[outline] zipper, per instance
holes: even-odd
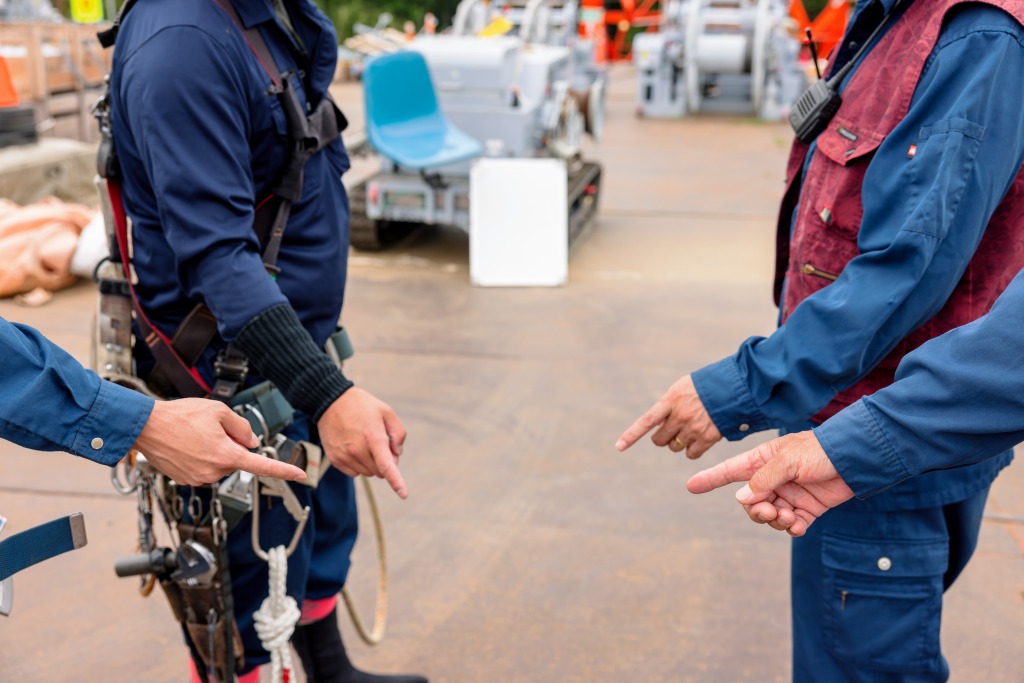
[[[833,281],[837,279],[837,275],[819,269],[811,264],[806,263],[802,266],[801,271],[803,274],[810,275]]]
[[[848,594],[847,590],[840,591],[841,601],[840,609],[845,611],[845,607]]]

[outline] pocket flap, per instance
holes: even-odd
[[[844,166],[852,161],[875,151],[885,137],[876,132],[862,130],[852,125],[842,117],[836,117],[829,125],[827,129],[821,133],[817,139],[817,149],[834,162]]]
[[[932,577],[946,573],[948,566],[948,540],[942,538],[926,541],[876,540],[856,539],[826,533],[822,539],[822,561],[825,566],[840,571],[878,577]]]

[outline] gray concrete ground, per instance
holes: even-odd
[[[345,317],[359,351],[349,368],[356,381],[393,404],[410,430],[403,465],[412,496],[402,503],[377,486],[385,514],[392,575],[390,636],[378,650],[363,647],[343,622],[355,661],[375,671],[425,671],[436,683],[581,683],[787,681],[789,674],[788,539],[748,522],[728,492],[694,498],[682,486],[696,465],[645,443],[624,455],[611,447],[619,433],[679,375],[729,353],[748,335],[770,333],[776,316],[770,298],[773,220],[790,133],[785,127],[738,119],[640,120],[634,118],[629,70],[619,70],[610,95],[607,137],[592,153],[605,164],[605,186],[598,223],[572,255],[570,283],[559,289],[474,289],[468,285],[468,240],[456,230],[421,233],[384,255],[353,254]],[[140,598],[134,582],[113,577],[112,558],[134,550],[134,504],[112,492],[105,468],[64,455],[31,453],[0,443],[0,509],[16,531],[76,510],[86,513],[90,545],[16,577],[16,611],[0,624],[0,679],[12,681],[183,681],[186,656],[161,596]],[[943,634],[954,682],[1019,682],[1024,665],[1024,525],[986,521],[976,559],[947,596]],[[0,301],[0,315],[35,325],[84,360],[94,289],[83,283],[36,310]],[[1024,476],[1018,465],[1007,470],[994,487],[989,511],[1003,515],[1024,515]],[[368,532],[358,547],[351,585],[366,611],[372,607],[373,547]],[[739,444],[719,444],[704,460],[711,463],[758,442],[762,434]],[[358,93],[351,86],[339,92],[350,103]],[[358,105],[347,106],[358,128]]]

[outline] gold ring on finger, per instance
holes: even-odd
[[[673,440],[673,442],[681,449],[679,450],[684,450],[686,447],[684,443],[680,440],[678,436],[676,436]]]

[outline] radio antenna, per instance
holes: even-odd
[[[807,27],[805,30],[810,52],[811,57],[814,64],[817,77],[820,80],[822,76],[820,71],[816,46],[813,40],[811,28]]]

